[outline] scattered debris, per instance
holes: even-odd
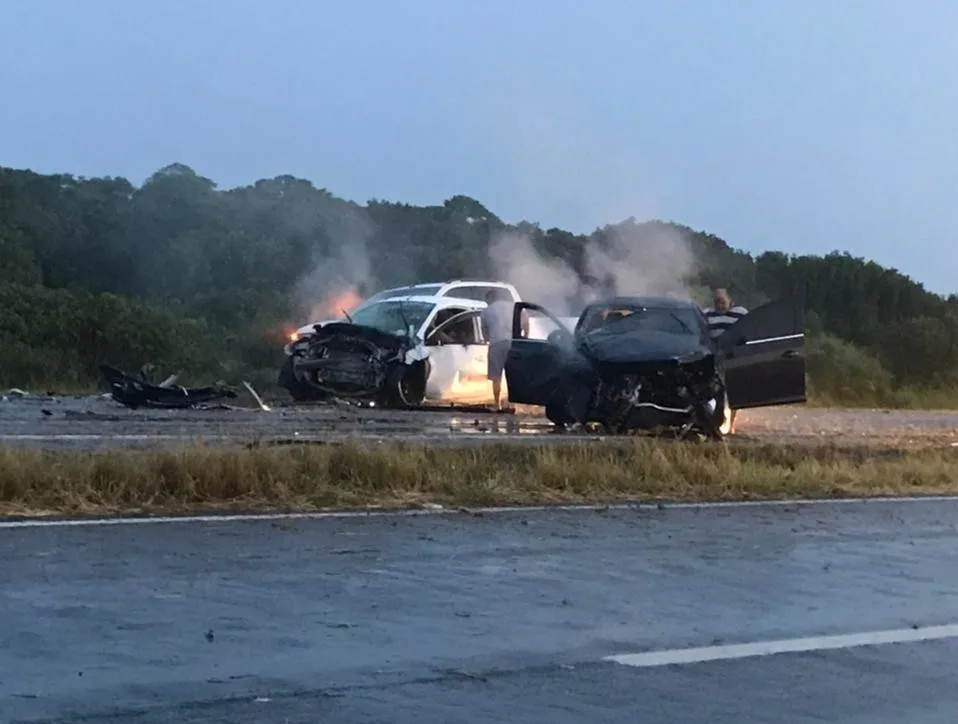
[[[265,404],[262,399],[254,389],[248,381],[244,381],[243,384],[253,397],[259,406],[263,411],[270,411],[270,407]]]
[[[109,385],[111,398],[127,407],[134,409],[141,407],[169,409],[177,409],[194,408],[201,404],[225,398],[236,398],[237,392],[222,383],[204,387],[188,388],[180,386],[165,387],[147,382],[142,375],[138,378],[106,365],[101,365],[100,369],[105,381]]]

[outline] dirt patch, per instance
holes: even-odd
[[[958,442],[958,411],[811,408],[807,407],[776,407],[740,411],[736,421],[736,437],[767,442],[835,442],[845,444],[870,444],[876,442],[899,445]]]

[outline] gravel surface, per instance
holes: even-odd
[[[131,410],[103,397],[21,397],[7,395],[0,399],[0,442],[9,445],[40,447],[89,447],[150,446],[194,440],[247,442],[260,440],[333,441],[348,439],[428,441],[437,444],[479,443],[506,439],[540,443],[600,438],[597,434],[553,434],[551,424],[533,408],[509,414],[468,411],[396,411],[358,408],[344,405],[301,405],[273,404],[268,412],[251,407],[173,411]],[[958,441],[958,411],[920,411],[778,407],[742,411],[738,416],[735,439],[759,442],[921,443],[933,442],[945,444]]]

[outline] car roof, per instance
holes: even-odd
[[[617,296],[593,301],[587,307],[619,305],[623,306],[657,308],[662,309],[684,309],[693,308],[698,310],[699,306],[692,299],[652,295],[642,296]]]
[[[404,285],[380,290],[371,296],[370,298],[377,296],[377,295],[405,290],[414,291],[412,290],[434,287],[441,288],[445,284],[440,282],[428,283],[420,283],[408,285]]]
[[[446,296],[418,295],[411,295],[374,300],[372,304],[382,304],[404,302],[413,302],[434,304],[442,308],[453,306],[464,306],[468,308],[482,309],[487,305],[484,301],[466,298],[461,298]]]
[[[376,293],[392,292],[403,289],[408,289],[412,290],[429,287],[435,287],[446,288],[452,286],[488,286],[512,289],[513,285],[503,281],[479,279],[454,279],[448,280],[425,282],[421,282],[413,284],[404,285],[382,290]]]

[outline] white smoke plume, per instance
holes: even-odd
[[[541,305],[553,312],[565,315],[580,286],[579,278],[575,270],[559,259],[550,259],[538,253],[529,236],[515,231],[500,233],[490,240],[489,256],[496,279],[514,284],[523,298]]]
[[[475,94],[475,132],[484,142],[501,151],[503,175],[500,183],[513,207],[509,215],[547,217],[558,227],[573,230],[574,226],[636,215],[648,219],[656,216],[664,203],[656,188],[654,167],[643,157],[640,144],[604,134],[601,130],[608,127],[599,108],[570,96],[566,82],[560,88],[546,88],[518,74],[498,81],[485,94]],[[525,299],[535,302],[562,316],[576,316],[587,301],[606,295],[689,295],[691,278],[696,271],[693,250],[681,230],[671,225],[654,222],[642,224],[632,218],[588,235],[575,268],[551,256],[559,251],[535,244],[531,236],[512,231],[492,240],[489,253],[492,269],[502,279],[514,284]],[[561,102],[562,113],[554,112]]]
[[[631,219],[621,224],[604,229],[605,243],[595,234],[588,237],[583,250],[584,279],[568,264],[561,259],[551,258],[536,249],[530,236],[514,231],[502,233],[491,241],[488,255],[497,278],[515,285],[524,299],[539,304],[559,316],[577,316],[586,303],[608,295],[660,295],[686,297],[690,295],[691,279],[695,272],[695,257],[686,238],[677,228],[655,223],[641,226]]]
[[[330,245],[315,249],[311,267],[299,280],[294,290],[295,307],[300,319],[310,322],[341,318],[361,303],[365,295],[376,288],[368,247],[368,243],[375,231],[374,223],[360,210],[356,209],[329,220],[326,228],[330,239]]]
[[[695,271],[695,259],[686,237],[676,228],[657,223],[648,224],[643,227],[631,219],[624,223],[608,228],[609,244],[604,248],[594,241],[586,245],[585,253],[586,271],[590,276],[610,280],[612,289],[617,295],[653,295],[686,296],[691,278]]]

